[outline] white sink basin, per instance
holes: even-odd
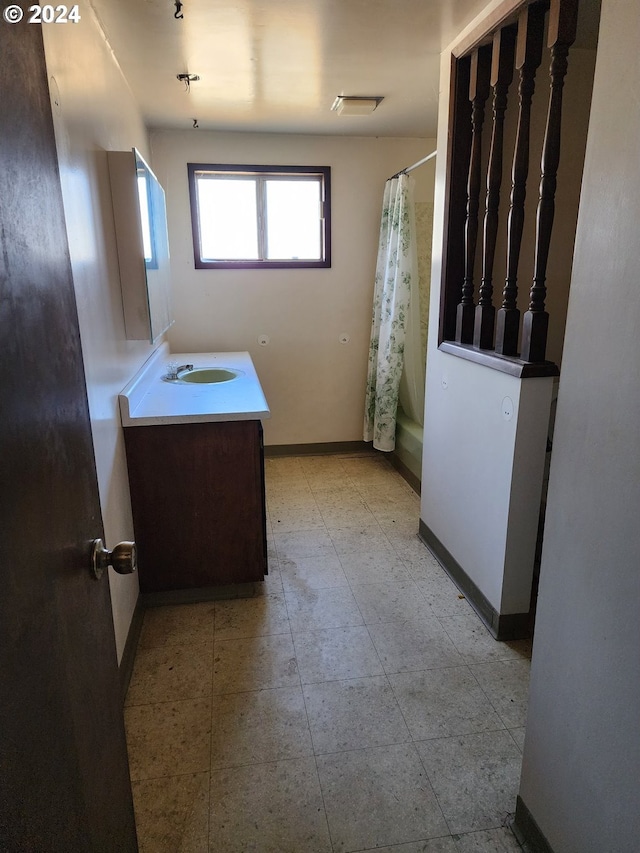
[[[227,382],[232,381],[242,375],[242,371],[229,368],[217,367],[197,367],[190,370],[184,370],[179,372],[178,377],[178,381],[182,382],[204,384],[210,384]]]

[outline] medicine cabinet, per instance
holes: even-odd
[[[170,293],[169,251],[164,190],[151,169],[134,147],[131,151],[109,151],[108,158],[126,335],[127,339],[156,341],[173,323]]]

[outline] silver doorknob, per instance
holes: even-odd
[[[118,574],[129,574],[137,571],[137,550],[135,542],[125,541],[120,543],[111,551],[107,550],[102,539],[95,539],[92,547],[91,566],[93,573],[97,579],[101,578],[106,567],[111,566]]]

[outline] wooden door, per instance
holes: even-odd
[[[0,850],[6,853],[29,851],[99,851],[125,853],[137,850],[108,581],[92,577],[89,566],[92,540],[103,535],[78,325],[65,227],[40,26],[2,23],[0,38],[0,693]]]

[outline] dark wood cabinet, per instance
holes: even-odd
[[[263,439],[261,421],[239,421],[159,425],[124,429],[135,534],[138,550],[140,587],[143,593],[208,587],[263,580],[267,569]]]

